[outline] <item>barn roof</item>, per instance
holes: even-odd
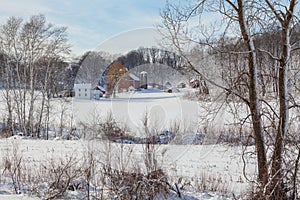
[[[104,87],[98,85],[98,86],[95,87],[94,90],[99,90],[105,92],[106,91]]]
[[[91,89],[92,88],[92,84],[90,83],[86,84],[74,84],[74,88],[77,89],[75,88],[80,89],[90,88]]]
[[[129,73],[129,77],[136,81],[140,81],[139,76],[138,78],[135,74]]]

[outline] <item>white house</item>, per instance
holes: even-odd
[[[91,99],[92,97],[92,93],[93,87],[92,89],[92,84],[74,84],[75,96],[75,98],[82,99]]]

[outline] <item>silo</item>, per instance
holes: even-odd
[[[146,71],[142,71],[140,74],[140,87],[146,89],[148,88],[147,81],[147,72]]]

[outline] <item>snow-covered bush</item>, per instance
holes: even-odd
[[[147,174],[132,172],[127,172],[114,169],[107,167],[103,167],[103,172],[106,178],[106,186],[109,191],[109,195],[111,199],[143,199],[147,200],[154,199],[159,195],[163,194],[167,195],[169,192],[166,175],[162,170],[153,171]]]

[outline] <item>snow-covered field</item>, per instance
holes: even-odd
[[[156,145],[155,149],[158,156],[158,164],[167,174],[173,183],[183,184],[180,178],[190,183],[185,187],[183,192],[196,199],[231,199],[233,192],[236,196],[243,195],[247,190],[248,184],[243,174],[242,147],[238,146],[223,145],[210,142],[210,145],[178,145],[174,144],[162,145]],[[186,100],[181,97],[183,93],[166,93],[156,90],[149,90],[140,92],[119,94],[115,99],[85,100],[72,99],[68,103],[74,115],[75,126],[81,123],[90,123],[98,116],[105,117],[109,111],[118,121],[128,125],[130,129],[130,133],[143,134],[142,121],[146,111],[149,115],[150,127],[154,127],[158,130],[169,129],[174,121],[179,122],[186,127],[189,133],[196,132],[202,128],[198,126],[203,107],[197,103],[198,102]],[[24,161],[33,166],[38,166],[42,163],[48,163],[53,159],[64,158],[70,155],[74,155],[78,158],[83,158],[90,149],[97,152],[99,158],[105,162],[105,157],[107,153],[107,144],[98,140],[90,141],[81,139],[72,141],[62,140],[42,140],[30,139],[17,136],[6,139],[0,139],[0,149],[1,161],[16,145]],[[145,145],[133,144],[135,145],[125,145],[126,149],[130,149],[132,162],[130,165],[134,165],[137,163],[142,163],[142,156]],[[14,192],[12,187],[8,184],[0,185],[0,199],[33,199],[35,198],[22,195],[12,195]],[[247,172],[250,178],[255,174],[255,158],[249,158],[247,161]],[[215,125],[226,123],[225,117],[221,113],[213,119]],[[120,148],[125,148],[120,144],[113,144],[113,150],[110,151],[118,154]],[[56,98],[53,103],[59,108],[58,100]],[[204,183],[207,189],[206,191],[201,191]],[[207,191],[210,189],[218,191]],[[138,167],[143,168],[143,164]],[[251,146],[249,150],[253,150]]]
[[[94,114],[105,115],[110,111],[118,121],[125,123],[132,129],[137,130],[141,127],[144,114],[148,112],[150,119],[150,125],[154,125],[158,128],[168,128],[170,122],[175,120],[183,122],[187,122],[194,127],[197,122],[198,116],[201,111],[197,102],[184,100],[181,97],[182,93],[166,93],[159,90],[151,89],[153,90],[145,90],[141,92],[125,93],[117,94],[117,98],[96,100],[79,100],[77,99],[73,100],[73,112],[77,123],[81,121],[90,121]]]

